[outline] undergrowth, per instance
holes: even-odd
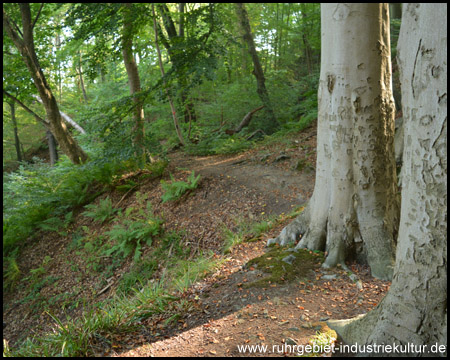
[[[180,295],[194,283],[202,278],[220,264],[219,260],[210,253],[200,254],[194,258],[190,258],[190,250],[184,243],[185,237],[180,233],[168,232],[155,241],[151,251],[146,255],[145,259],[135,257],[130,271],[122,276],[115,296],[87,308],[81,316],[75,319],[67,318],[63,319],[59,318],[47,310],[45,315],[50,317],[54,324],[54,332],[32,338],[28,338],[16,348],[11,348],[4,343],[4,356],[94,356],[107,347],[111,346],[114,338],[128,332],[135,331],[142,327],[142,321],[155,315],[159,315],[165,319],[164,325],[181,318],[194,305]],[[138,209],[133,216],[139,216],[140,212]],[[160,267],[164,269],[162,273],[157,271]]]
[[[170,175],[172,182],[168,184],[165,180],[161,180],[161,185],[164,192],[162,196],[162,202],[164,203],[168,201],[174,201],[179,199],[184,194],[188,191],[197,188],[200,178],[199,174],[196,178],[193,170],[185,183],[185,181],[175,181],[172,174]]]

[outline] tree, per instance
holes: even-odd
[[[435,343],[447,346],[447,149],[447,4],[420,3],[404,5],[399,43],[399,61],[402,90],[402,101],[405,131],[405,146],[403,162],[403,184],[400,227],[393,282],[387,295],[377,307],[364,316],[355,320],[330,322],[347,343],[370,344],[405,344],[412,343],[416,346],[411,355],[422,355],[416,352],[417,346],[426,345],[428,352]]]
[[[201,82],[200,77],[210,72],[211,68],[216,66],[215,61],[216,50],[217,45],[211,39],[213,33],[216,28],[217,17],[215,13],[216,4],[210,3],[205,6],[198,6],[194,5],[192,10],[187,10],[187,5],[179,4],[176,11],[171,11],[168,5],[164,3],[159,3],[157,7],[158,12],[161,16],[164,29],[167,35],[163,34],[162,27],[157,22],[158,33],[158,37],[160,41],[166,49],[172,66],[171,72],[175,75],[179,87],[180,101],[184,114],[184,119],[186,123],[197,120],[194,105],[190,97],[189,92],[194,84]],[[176,25],[177,18],[178,20],[178,32]]]
[[[247,12],[245,8],[243,3],[235,3],[236,8],[236,12],[243,32],[243,37],[246,43],[254,65],[253,73],[257,81],[257,92],[264,106],[269,118],[269,124],[268,129],[274,130],[278,125],[270,100],[267,90],[265,86],[265,80],[264,75],[255,46],[252,35]]]
[[[155,43],[157,51],[159,65],[163,81],[166,86],[165,79],[165,74],[163,65],[161,57],[161,54],[158,42],[158,33],[156,21],[156,16],[154,8],[154,4],[152,4],[152,8],[153,22],[155,37]],[[176,115],[176,111],[171,97],[166,87],[167,95],[170,105],[175,128],[178,138],[180,142],[184,147],[185,144],[184,139],[179,125],[177,116]],[[180,33],[181,31],[181,25],[180,27]]]
[[[40,15],[40,10],[32,22],[30,7],[28,3],[21,3],[20,10],[22,21],[22,30],[17,26],[3,8],[3,25],[4,29],[19,51],[28,69],[45,107],[51,130],[58,142],[62,150],[74,164],[79,164],[85,162],[88,158],[70,134],[67,128],[63,123],[57,102],[49,86],[42,70],[35,52],[33,34],[33,29]]]
[[[341,263],[345,267],[345,260],[352,256],[365,254],[373,276],[383,279],[391,279],[394,262],[394,239],[397,228],[398,208],[393,140],[394,136],[394,106],[391,87],[390,69],[389,22],[387,4],[353,4],[323,4],[321,9],[322,29],[322,60],[318,95],[319,101],[316,180],[313,194],[305,210],[274,239],[269,239],[268,244],[275,242],[284,245],[297,241],[299,234],[303,235],[296,247],[328,251],[323,267],[331,267]]]
[[[123,3],[123,22],[122,45],[122,50],[123,58],[128,77],[128,81],[131,95],[135,95],[141,91],[140,79],[137,65],[133,53],[133,35],[134,37],[133,21],[134,17],[133,4],[129,3]],[[134,145],[144,153],[145,152],[143,143],[144,141],[144,113],[142,101],[135,96],[133,99],[135,106],[133,114],[134,123],[134,127],[132,131],[134,139],[133,138]]]
[[[17,122],[15,112],[15,102],[13,101],[8,101],[8,105],[10,106],[12,125],[13,123],[14,140],[15,150],[16,148],[17,161],[22,161],[23,157],[22,158],[20,139],[19,141]]]

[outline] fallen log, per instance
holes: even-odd
[[[229,135],[232,135],[236,133],[239,133],[244,127],[248,126],[253,116],[257,111],[261,110],[264,106],[264,105],[253,110],[246,114],[237,128],[233,130],[234,129],[229,129],[225,130],[225,133]]]
[[[64,121],[72,126],[76,129],[82,134],[86,134],[85,130],[79,125],[71,118],[66,114],[60,110],[61,117],[62,117]],[[40,97],[36,95],[32,95],[39,103],[43,104],[43,103]]]

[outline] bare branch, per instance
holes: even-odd
[[[44,5],[44,3],[42,3],[39,10],[33,23],[31,28],[33,29],[40,15],[42,9]]]
[[[18,99],[3,89],[3,94],[5,95],[14,101],[18,103],[21,107],[32,115],[34,116],[37,121],[42,123],[46,128],[49,128],[50,124],[50,123],[38,115],[28,107],[24,104]]]

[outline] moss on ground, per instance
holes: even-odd
[[[255,287],[267,287],[275,283],[281,284],[290,282],[296,279],[304,279],[311,275],[311,271],[319,267],[324,260],[323,252],[300,249],[297,251],[289,251],[287,247],[282,247],[275,245],[265,254],[251,260],[247,263],[246,267],[251,269],[255,268],[269,275],[253,282],[243,284],[244,288]],[[290,255],[294,255],[295,259],[290,264],[282,260]]]

